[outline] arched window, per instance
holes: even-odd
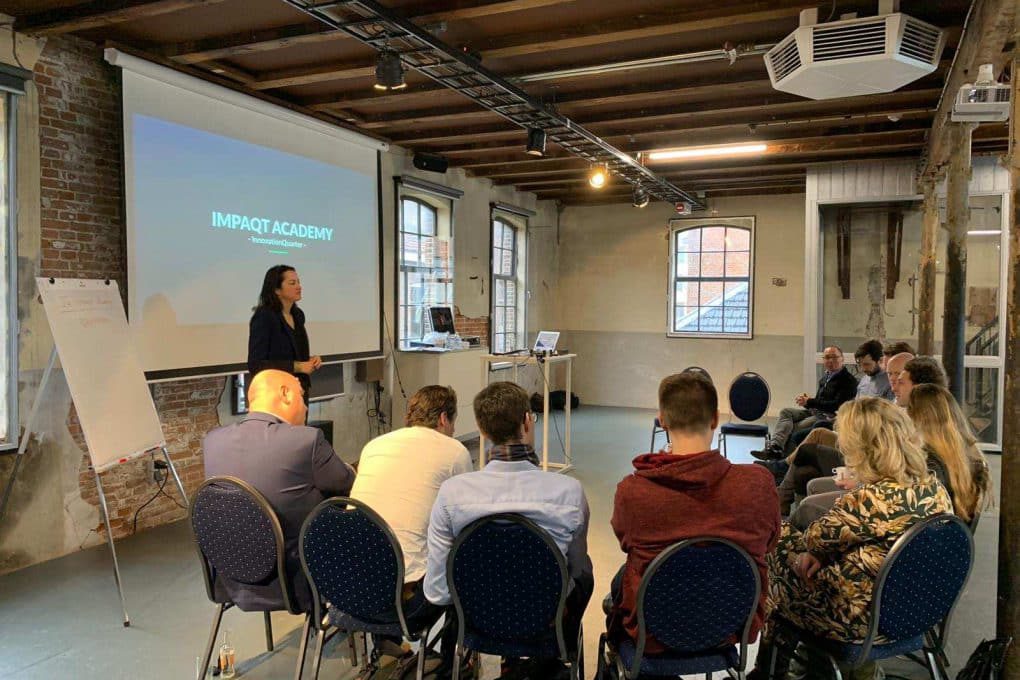
[[[401,348],[406,348],[412,341],[420,341],[428,330],[426,326],[427,310],[430,306],[453,306],[453,262],[452,239],[448,229],[440,225],[438,209],[417,197],[401,196],[401,202],[398,251],[398,337]]]
[[[714,220],[674,220],[671,225],[670,300],[668,335],[676,337],[717,337],[752,338],[754,217]]]
[[[524,229],[507,219],[497,216],[492,221],[491,344],[492,351],[497,353],[510,352],[524,349],[524,290],[523,261]]]

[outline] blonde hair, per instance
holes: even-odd
[[[943,464],[946,469],[953,492],[954,509],[957,515],[966,520],[971,520],[980,507],[983,499],[987,494],[990,481],[984,459],[976,445],[977,441],[962,411],[953,396],[946,388],[933,384],[921,384],[913,388],[907,410],[926,445]]]
[[[837,414],[836,427],[839,448],[843,453],[847,465],[853,469],[858,480],[866,484],[888,479],[904,485],[910,485],[926,478],[928,474],[925,455],[916,429],[904,411],[886,400],[875,397],[863,397],[842,404]]]

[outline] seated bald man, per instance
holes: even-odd
[[[253,376],[248,392],[249,413],[244,420],[212,430],[203,441],[206,477],[234,476],[250,484],[263,494],[276,512],[282,527],[287,552],[288,570],[293,578],[301,574],[298,552],[298,542],[301,526],[312,509],[325,498],[349,493],[355,477],[354,470],[339,458],[320,430],[304,425],[307,408],[303,399],[303,389],[295,375],[279,370],[264,370]],[[259,593],[248,587],[230,595],[242,609],[262,604]],[[296,595],[304,607],[311,601],[302,577],[294,582]]]

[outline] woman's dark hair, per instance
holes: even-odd
[[[282,305],[275,291],[281,287],[285,274],[289,271],[295,271],[294,267],[287,265],[279,264],[269,268],[265,274],[263,283],[256,309],[261,308],[267,308],[277,312],[282,311]]]

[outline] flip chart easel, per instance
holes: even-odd
[[[189,502],[183,486],[168,452],[154,403],[133,346],[117,282],[106,280],[36,278],[37,285],[54,339],[54,344],[20,442],[12,474],[5,489],[0,507],[0,522],[4,517],[16,476],[31,437],[43,395],[59,355],[84,436],[98,492],[99,505],[113,562],[114,574],[123,613],[123,626],[130,626],[104,490],[99,473],[160,449],[187,508]]]

